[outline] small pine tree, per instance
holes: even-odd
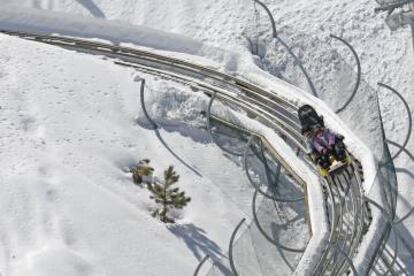
[[[134,183],[139,185],[143,183],[145,177],[151,177],[153,173],[154,169],[149,165],[150,161],[151,160],[145,159],[143,160],[142,160],[134,167],[130,169],[130,171],[132,174]]]
[[[153,183],[147,186],[152,195],[149,197],[156,202],[158,206],[152,214],[153,217],[159,217],[162,222],[167,223],[174,223],[174,219],[170,218],[168,215],[168,213],[172,208],[181,209],[187,205],[191,200],[191,198],[185,196],[185,192],[180,192],[178,187],[172,188],[173,185],[179,181],[179,175],[174,171],[174,167],[170,166],[164,173],[164,183]]]

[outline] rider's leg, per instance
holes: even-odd
[[[346,152],[344,143],[339,139],[337,139],[333,150],[334,152],[335,158],[338,160],[344,160],[346,157]]]
[[[331,165],[328,154],[321,154],[321,155],[317,157],[316,161],[319,166],[324,169],[328,169],[330,166]]]

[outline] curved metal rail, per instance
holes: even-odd
[[[50,44],[73,50],[94,54],[103,55],[118,59],[115,63],[133,67],[140,71],[150,74],[155,74],[162,77],[171,79],[199,89],[209,95],[217,94],[218,99],[230,105],[241,109],[259,119],[261,123],[267,125],[286,138],[287,143],[296,147],[303,152],[305,143],[304,139],[300,133],[300,129],[296,113],[298,107],[290,101],[241,79],[206,67],[181,60],[141,50],[72,38],[19,32],[1,32],[27,39]],[[325,274],[333,271],[344,272],[350,268],[349,261],[356,250],[362,232],[360,226],[364,218],[358,218],[358,224],[350,223],[343,218],[345,210],[358,210],[354,213],[358,215],[366,213],[361,208],[360,200],[361,192],[358,187],[361,183],[358,179],[351,193],[352,200],[348,203],[348,198],[342,201],[340,192],[333,193],[331,200],[332,210],[330,214],[331,230],[330,242],[326,250],[326,254],[315,272]],[[350,238],[345,242],[341,239],[345,234]],[[328,181],[329,185],[337,186],[336,181]],[[346,257],[343,252],[349,252]],[[351,202],[358,202],[357,206]],[[357,172],[353,171],[356,178]]]
[[[407,241],[405,237],[400,233],[398,228],[402,222],[412,215],[413,207],[404,215],[399,220],[396,214],[398,191],[398,181],[396,177],[393,161],[396,157],[403,152],[407,154],[413,162],[414,157],[406,148],[412,129],[412,121],[410,109],[407,102],[401,94],[390,86],[379,83],[379,85],[386,88],[398,96],[403,103],[408,115],[408,132],[403,145],[387,140],[383,125],[383,121],[378,96],[376,96],[378,112],[380,116],[382,129],[382,138],[384,142],[383,160],[379,165],[379,170],[385,169],[386,174],[391,172],[395,179],[390,178],[381,186],[383,194],[386,203],[381,204],[372,199],[364,196],[364,200],[372,206],[380,210],[385,218],[386,222],[384,229],[380,238],[380,242],[377,246],[375,253],[376,257],[372,259],[369,265],[367,273],[371,272],[383,275],[409,275],[410,273],[405,270],[406,266],[402,265],[398,256],[399,248],[404,247],[410,255],[412,261],[414,258],[414,249],[411,243]],[[388,145],[392,145],[398,148],[397,153],[392,156],[388,149]],[[394,236],[394,243],[393,248],[389,249],[390,245],[389,243],[391,234]]]
[[[387,267],[387,271],[383,273],[387,276],[388,272],[395,276],[395,272],[391,269],[394,264],[399,264],[396,262],[398,246],[398,239],[395,239],[395,247],[393,256],[391,256],[391,261],[388,262],[382,252],[386,252],[385,243],[389,238],[389,230],[383,234],[385,235],[381,239],[382,241],[373,256],[369,257],[374,260],[376,255],[379,255],[379,257]],[[397,153],[388,160],[382,165],[384,166],[391,162],[404,151],[406,152],[406,146],[411,133],[412,127],[411,112],[404,98],[394,89],[386,85],[380,84],[379,85],[389,89],[401,99],[404,104],[408,114],[409,120],[408,132],[405,140],[402,146],[394,144],[397,148]],[[343,42],[352,52],[356,61],[357,69],[357,80],[350,96],[343,106],[338,109],[336,113],[342,112],[349,104],[357,93],[361,79],[361,67],[359,58],[352,46],[344,40],[338,37],[331,35],[331,37]],[[398,190],[385,182],[385,185],[388,190],[384,196],[387,197],[387,192],[391,194],[390,202],[387,198],[386,202],[394,214],[395,213],[397,201],[396,196]],[[260,2],[261,6],[263,6],[269,16],[273,30],[273,36],[276,37],[277,35],[275,31],[275,22],[273,17],[266,5]],[[414,211],[414,206],[402,217],[402,221],[408,218]],[[366,272],[367,274],[374,269],[371,262],[371,264]],[[405,271],[400,264],[399,270]],[[387,140],[388,145],[392,143],[391,141]],[[396,8],[391,6],[390,10]],[[336,275],[337,271],[331,273]],[[290,54],[296,59],[295,55]],[[414,24],[412,29],[414,32]],[[259,3],[259,1],[255,0],[254,1]],[[360,180],[363,180],[362,175]],[[407,2],[413,2],[412,1],[405,1]],[[311,91],[315,94],[315,91]],[[354,275],[356,272],[354,269]],[[385,139],[385,134],[383,138]]]
[[[257,133],[247,130],[240,126],[217,117],[208,112],[206,113],[212,118],[206,118],[209,122],[212,120],[217,121],[218,123],[235,130],[249,135],[250,137],[244,146],[246,150],[244,155],[245,171],[251,184],[255,189],[252,201],[252,211],[254,220],[254,224],[261,235],[270,243],[276,247],[279,254],[291,271],[294,271],[284,253],[287,252],[297,254],[303,254],[306,248],[296,248],[282,244],[282,243],[270,237],[266,232],[259,220],[256,207],[257,195],[261,194],[266,198],[271,200],[275,206],[275,211],[277,211],[276,202],[281,203],[293,203],[299,201],[307,202],[306,193],[306,185],[295,173],[293,169],[280,158],[275,150],[270,145],[266,138]],[[271,171],[267,162],[267,160],[265,152],[270,155],[272,160],[279,161],[278,168],[284,167],[284,169],[290,172],[290,175],[303,188],[302,192],[304,196],[299,197],[292,199],[288,199],[275,196],[276,192],[271,196],[264,192],[256,186],[249,173],[249,167],[247,166],[246,157],[251,156],[256,157],[264,164],[267,186],[273,190],[278,186],[277,183],[272,183],[270,175],[276,176],[275,182],[279,180],[279,169],[276,173],[276,175]],[[254,152],[251,154],[247,154],[247,151],[251,146],[254,140],[260,147],[260,152]],[[207,109],[211,109],[212,103],[215,100],[213,96]],[[310,221],[305,211],[305,221]],[[233,254],[229,259],[234,263]],[[210,136],[214,136],[209,127]],[[312,232],[308,223],[310,233]]]

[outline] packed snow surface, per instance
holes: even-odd
[[[160,253],[170,256],[167,251],[184,250],[174,256],[184,256],[167,263],[176,263],[173,269],[191,274],[195,258],[177,240],[171,239],[172,231],[152,222],[148,214],[147,195],[132,185],[125,168],[147,155],[163,157],[151,159],[159,173],[173,162],[182,175],[184,185],[199,204],[182,215],[183,224],[188,220],[205,230],[201,236],[207,236],[222,248],[228,240],[229,234],[249,204],[242,190],[235,198],[245,198],[245,202],[230,202],[220,190],[228,186],[213,183],[220,183],[220,176],[232,184],[232,188],[241,189],[234,177],[240,168],[222,158],[220,151],[203,140],[198,132],[184,128],[180,136],[177,131],[162,131],[162,136],[180,150],[180,156],[186,156],[186,163],[196,167],[193,171],[175,159],[157,144],[143,145],[136,138],[157,139],[153,133],[140,127],[136,109],[138,84],[132,81],[134,73],[94,58],[64,53],[65,59],[52,57],[60,51],[37,45],[32,50],[22,42],[2,37],[3,43],[1,81],[4,92],[1,113],[5,114],[1,126],[7,134],[2,140],[2,164],[7,168],[1,178],[10,193],[2,193],[2,201],[9,215],[2,218],[6,220],[1,239],[9,243],[2,252],[6,271],[24,274],[35,270],[40,275],[47,273],[39,270],[48,262],[70,275],[77,273],[89,275],[113,274],[106,267],[114,267],[126,260],[135,260],[133,267],[122,267],[134,273],[145,267],[145,258],[151,258],[152,250],[144,250],[134,239],[148,243],[149,238],[124,228],[145,227],[145,231],[156,233],[158,243],[165,245]],[[293,91],[293,95],[284,95],[300,101],[318,103],[288,85],[274,81],[261,73],[247,61],[244,67],[228,60],[247,57],[247,37],[258,32],[265,42],[271,31],[264,14],[255,14],[252,1],[180,1],[38,0],[0,1],[4,5],[42,9],[112,20],[140,25],[180,35],[176,37],[167,34],[163,35],[181,43],[169,45],[163,41],[160,49],[200,54],[226,64],[224,68],[236,71],[252,81],[280,92]],[[374,14],[375,0],[344,1],[299,0],[293,3],[286,1],[268,3],[276,18],[279,34],[288,40],[299,55],[311,72],[317,87],[322,87],[327,81],[330,60],[320,42],[329,42],[327,38],[330,33],[344,37],[355,47],[361,58],[364,77],[373,88],[378,80],[389,84],[403,93],[413,111],[413,53],[409,31],[405,29],[390,33],[383,21],[383,15]],[[396,108],[399,99],[380,93],[388,138],[400,142],[406,131],[404,108]],[[413,167],[410,157],[402,154],[396,162],[400,186],[399,216],[404,215],[411,207],[413,193],[410,185]],[[283,68],[276,68],[278,57],[272,46],[260,42],[255,62],[274,75],[286,73]],[[85,229],[72,229],[82,218],[87,229],[87,221],[108,222],[115,227],[98,229],[103,239],[98,239]],[[109,238],[123,232],[130,236],[132,245],[149,255],[136,256]],[[365,120],[355,119],[354,125],[340,126],[333,115],[327,122],[336,130],[360,129],[365,126]],[[154,90],[185,93],[171,84],[154,82]],[[359,153],[364,164],[373,164],[361,144],[354,144],[349,147]],[[185,118],[191,121],[197,116],[161,110],[160,117]],[[207,226],[207,221],[219,214],[224,222]],[[100,218],[90,206],[100,206],[107,216]],[[207,166],[208,176],[202,169],[207,158],[220,166]],[[321,102],[317,108],[324,114],[334,115]],[[204,105],[203,100],[190,99],[188,106]],[[22,200],[29,203],[19,209],[9,207]],[[404,222],[405,229],[413,229],[414,218]],[[224,166],[232,168],[227,175],[215,170]],[[205,46],[186,39],[181,34],[209,44]],[[164,99],[165,104],[170,103],[170,98],[148,99],[150,104]],[[61,255],[68,267],[51,257],[57,254]],[[30,23],[30,13],[22,12],[23,22]],[[208,153],[208,157],[191,154],[195,149]],[[228,55],[218,48],[231,48],[234,54]],[[208,198],[202,187],[210,187],[212,196]],[[366,174],[374,173],[375,167],[364,167]],[[208,199],[223,198],[212,206]],[[348,134],[347,141],[361,142]],[[128,199],[127,203],[115,200],[120,196]],[[414,143],[410,142],[407,150],[414,151]],[[64,212],[82,214],[73,218]],[[107,249],[112,247],[119,253],[115,255]],[[62,62],[68,62],[70,66],[58,66]],[[157,271],[148,268],[148,276]],[[212,185],[195,185],[205,181]],[[3,23],[9,19],[3,12]],[[152,42],[146,35],[141,40]],[[108,201],[114,206],[107,210]],[[346,50],[339,48],[346,58]],[[205,205],[212,212],[205,213]],[[65,74],[58,70],[71,70]],[[141,26],[140,34],[146,34]],[[42,78],[47,80],[42,87]],[[29,208],[32,204],[40,208]],[[53,240],[46,233],[52,233]],[[58,93],[62,89],[68,93]]]
[[[185,88],[164,81],[147,79],[149,88],[147,101],[161,103],[150,112],[164,119],[163,123],[183,121],[190,124],[175,126],[170,132],[167,128],[159,130],[166,147],[144,123],[143,116],[138,104],[139,83],[134,82],[135,72],[101,59],[2,35],[0,41],[2,52],[0,56],[1,116],[1,138],[0,142],[2,173],[0,248],[0,274],[12,275],[190,275],[199,259],[208,254],[216,258],[226,251],[228,241],[234,227],[250,208],[251,193],[241,168],[224,156],[220,149],[210,142],[206,133],[198,128],[192,112],[205,105],[206,97],[192,93]],[[150,158],[159,178],[169,165],[173,165],[181,176],[180,187],[192,197],[191,207],[177,215],[178,224],[166,227],[150,216],[150,210],[154,207],[146,190],[133,185],[128,168],[144,158]],[[179,156],[184,162],[179,162],[175,155]]]

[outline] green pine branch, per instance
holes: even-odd
[[[191,198],[186,196],[184,192],[180,192],[179,187],[171,187],[178,182],[179,176],[172,165],[166,170],[164,172],[164,181],[161,183],[153,183],[148,186],[148,190],[151,192],[150,199],[154,200],[157,205],[157,207],[151,215],[155,217],[159,217],[162,222],[167,223],[173,223],[175,219],[170,218],[168,214],[170,210],[175,209],[183,209],[191,200]]]

